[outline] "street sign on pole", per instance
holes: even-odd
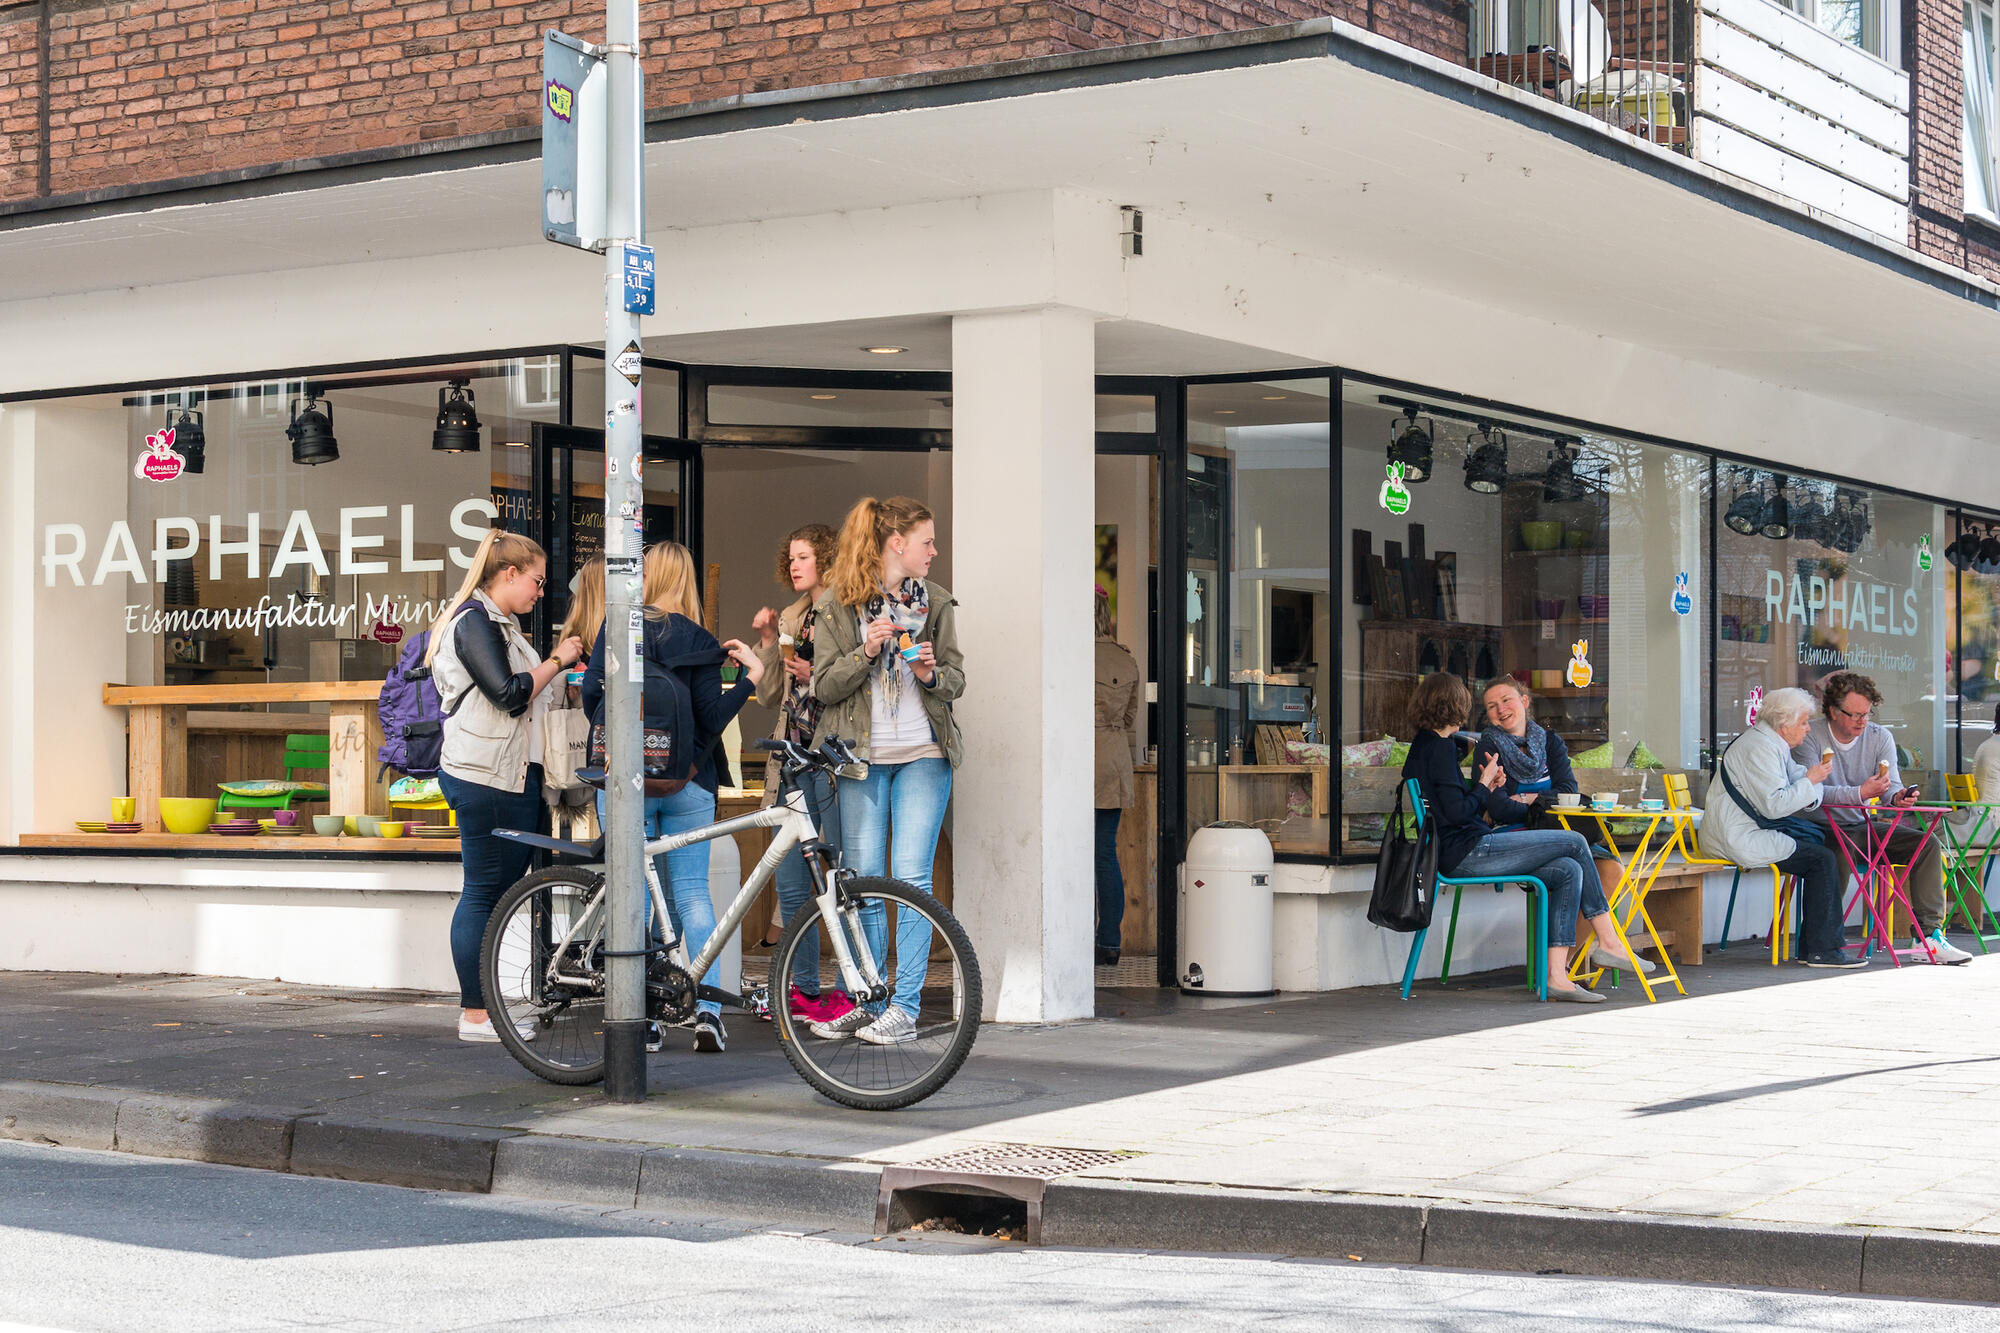
[[[655,262],[654,251],[649,245],[629,244],[624,248],[624,308],[627,313],[642,315],[653,315],[655,306]]]
[[[608,73],[598,47],[551,29],[545,36],[542,93],[542,146],[543,154],[542,231],[547,240],[595,251],[605,249],[608,169],[607,114]]]

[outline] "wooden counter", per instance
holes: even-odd
[[[327,730],[330,738],[328,782],[330,813],[387,815],[386,787],[375,780],[376,756],[384,739],[375,705],[382,686],[376,681],[192,686],[103,686],[103,703],[128,709],[128,792],[137,802],[136,817],[150,833],[160,833],[159,800],[161,796],[208,796],[190,789],[189,759],[190,709],[206,705],[290,703],[328,703],[329,714],[268,715],[242,714],[242,731],[267,733],[270,721],[247,724],[250,717],[283,718],[285,732]],[[217,713],[201,715],[210,726]],[[281,772],[250,776],[283,777]]]
[[[326,837],[309,834],[290,836],[264,836],[184,835],[163,833],[93,834],[77,833],[22,834],[18,843],[23,848],[172,851],[181,850],[200,852],[239,851],[333,852],[372,855],[436,852],[456,856],[460,850],[459,839]]]

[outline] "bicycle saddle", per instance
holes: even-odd
[[[494,836],[551,852],[559,856],[590,862],[603,861],[605,852],[605,841],[602,835],[589,844],[558,839],[553,837],[519,830],[495,829]]]

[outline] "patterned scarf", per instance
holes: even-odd
[[[901,658],[900,641],[906,634],[914,643],[928,619],[929,607],[927,586],[922,579],[905,579],[894,591],[872,597],[860,615],[864,633],[866,622],[887,614],[898,631],[885,646],[877,660],[877,669],[881,679],[878,689],[891,714],[897,710],[905,677],[914,678],[909,667]]]
[[[1526,734],[1518,739],[1501,728],[1489,726],[1483,730],[1481,738],[1494,746],[1506,774],[1517,783],[1532,783],[1547,774],[1547,731],[1535,721],[1528,720]]]
[[[787,721],[786,739],[803,746],[809,746],[817,728],[824,704],[811,693],[810,678],[802,682],[788,675],[784,709]],[[814,655],[813,632],[817,607],[809,605],[803,615],[794,638],[794,655],[809,664]]]

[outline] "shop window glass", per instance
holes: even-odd
[[[1955,572],[1946,582],[1947,624],[1956,627],[1956,645],[1945,677],[1955,683],[1955,699],[1946,720],[1947,729],[1956,728],[1956,743],[1946,745],[1946,756],[1958,771],[1970,771],[1975,750],[1995,731],[1996,708],[2000,708],[2000,519],[1962,515],[1956,530],[1956,544],[1946,550],[1947,564]]]
[[[1156,428],[1156,401],[1152,394],[1117,394],[1099,393],[1095,399],[1095,425],[1099,432],[1152,434]]]
[[[1718,534],[1718,745],[1725,745],[1745,728],[1755,692],[1792,684],[1813,690],[1835,671],[1854,670],[1874,679],[1884,698],[1874,717],[1893,732],[1912,782],[1946,763],[1943,627],[1951,575],[1943,511],[1931,503],[1805,476],[1723,465],[1718,499],[1723,525]]]
[[[1413,394],[1348,380],[1342,402],[1343,581],[1336,602],[1344,659],[1339,768],[1341,852],[1372,854],[1392,802],[1410,727],[1406,707],[1420,678],[1442,670],[1465,678],[1475,699],[1468,730],[1484,726],[1481,686],[1511,676],[1529,689],[1536,721],[1559,736],[1577,763],[1623,768],[1655,762],[1678,771],[1700,767],[1707,727],[1704,556],[1707,548],[1709,461],[1701,456],[1478,407],[1435,394]]]
[[[1331,825],[1328,723],[1336,678],[1331,641],[1329,380],[1315,377],[1198,385],[1188,387],[1186,505],[1187,584],[1177,597],[1183,607],[1183,666],[1187,719],[1187,816],[1189,831],[1220,818],[1254,823],[1268,831],[1279,854],[1326,856]]]
[[[950,398],[948,390],[857,388],[840,385],[745,385],[713,384],[707,394],[707,420],[714,425],[806,427],[862,427],[949,430],[951,423]]]
[[[673,438],[680,434],[680,376],[676,370],[648,364],[642,369],[640,406],[643,434]],[[604,414],[604,362],[600,353],[587,349],[576,349],[572,362],[572,398],[568,420],[574,425],[601,428]]]

